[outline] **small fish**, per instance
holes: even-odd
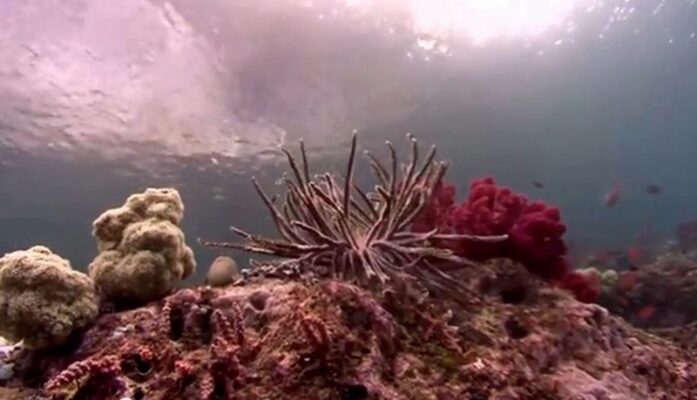
[[[620,187],[619,183],[615,183],[610,190],[605,196],[604,201],[606,207],[610,208],[614,207],[617,203],[620,197]]]
[[[636,284],[638,279],[638,274],[635,270],[622,275],[619,280],[617,284],[618,289],[623,292],[627,292],[632,290]]]
[[[591,263],[596,263],[601,265],[605,265],[609,264],[612,260],[612,254],[609,253],[611,252],[606,250],[602,250],[591,254],[588,257],[588,262]]]
[[[627,258],[631,263],[635,265],[640,263],[643,261],[645,253],[644,249],[639,245],[632,245],[627,248],[627,252],[626,254]]]
[[[531,180],[532,185],[537,188],[540,189],[544,188],[545,186],[543,182],[537,180],[533,180],[532,182]]]
[[[654,196],[659,194],[661,193],[663,189],[661,185],[657,184],[648,184],[645,189],[647,194]]]
[[[657,311],[656,307],[652,305],[647,305],[637,312],[637,317],[641,322],[645,322],[655,315]]]

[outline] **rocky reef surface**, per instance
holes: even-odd
[[[438,399],[697,399],[697,351],[631,326],[598,305],[580,303],[569,294],[540,281],[524,267],[506,260],[495,260],[479,269],[466,270],[456,276],[470,287],[469,297],[456,303],[446,298],[433,298],[411,283],[373,292],[344,282],[308,275],[279,278],[258,273],[221,288],[201,287],[180,290],[164,299],[139,308],[102,314],[91,328],[61,348],[46,350],[13,350],[2,354],[3,365],[13,364],[13,373],[1,382],[0,395],[3,399]]]

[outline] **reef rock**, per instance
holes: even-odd
[[[461,275],[474,289],[465,308],[446,298],[432,298],[415,286],[405,285],[372,292],[341,281],[302,277],[282,280],[254,275],[226,288],[185,289],[139,309],[103,315],[70,353],[26,352],[16,355],[17,371],[5,387],[32,391],[33,399],[256,399],[508,399],[517,400],[654,399],[697,399],[697,368],[694,351],[681,349],[675,343],[638,330],[597,305],[580,303],[565,292],[542,283],[534,276],[527,276],[519,287],[512,282],[528,271],[523,267],[510,272],[507,264],[497,264]],[[28,398],[3,393],[7,399]]]

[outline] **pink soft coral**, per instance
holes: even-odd
[[[467,241],[452,241],[443,244],[461,256],[477,260],[484,260],[497,257],[505,257],[521,262],[533,273],[548,281],[556,283],[574,292],[578,298],[587,301],[592,301],[592,282],[584,282],[575,275],[568,277],[571,273],[566,257],[567,248],[563,238],[566,228],[562,221],[558,209],[541,202],[531,202],[523,195],[516,193],[505,187],[498,186],[492,178],[483,178],[471,182],[468,198],[460,205],[455,205],[455,190],[452,185],[440,184],[430,202],[414,223],[413,229],[417,231],[426,231],[437,228],[440,232],[476,235],[508,235],[508,240],[496,243],[486,243]]]

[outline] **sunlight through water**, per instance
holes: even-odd
[[[552,28],[560,26],[566,22],[577,7],[581,5],[587,7],[592,4],[598,4],[597,0],[587,0],[582,2],[578,0],[405,0],[394,2],[394,5],[401,8],[411,20],[412,26],[416,33],[442,38],[447,37],[464,37],[476,45],[482,45],[494,39],[524,39],[535,38]],[[395,0],[344,0],[347,7],[371,10],[382,10],[386,4]]]

